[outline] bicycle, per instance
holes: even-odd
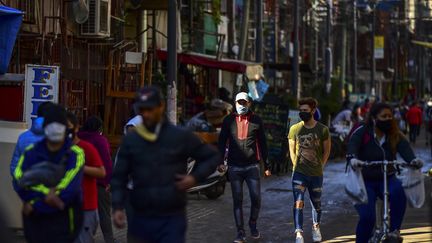
[[[394,233],[395,232],[390,232],[390,216],[389,199],[388,180],[387,176],[388,170],[388,166],[392,165],[404,167],[412,167],[408,164],[403,162],[397,161],[389,161],[386,160],[382,161],[375,161],[363,162],[362,167],[366,167],[380,165],[383,167],[383,180],[384,184],[383,197],[382,202],[383,200],[383,205],[381,219],[381,227],[377,224],[375,227],[375,231],[373,235],[369,240],[369,243],[401,243],[402,239],[399,235]],[[377,210],[376,213],[378,218],[379,211]]]

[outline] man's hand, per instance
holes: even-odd
[[[105,189],[105,190],[107,193],[111,193],[111,186],[112,185],[108,184]]]
[[[176,178],[176,186],[179,190],[184,191],[188,190],[196,184],[196,180],[193,176],[189,175],[177,175]]]
[[[29,216],[33,211],[33,207],[32,204],[31,204],[27,202],[26,201],[23,205],[23,207],[22,211],[25,216]]]
[[[226,171],[227,170],[227,166],[223,164],[221,165],[219,165],[217,169],[218,171],[218,172],[222,173]]]
[[[57,196],[54,188],[52,188],[49,193],[45,196],[44,202],[48,205],[54,208],[61,209],[59,210],[63,210],[65,206],[64,202]]]
[[[270,170],[266,170],[264,174],[265,174],[266,177],[270,177],[272,174]]]
[[[115,227],[121,229],[125,228],[126,224],[126,215],[124,210],[114,210],[113,215],[113,220]]]

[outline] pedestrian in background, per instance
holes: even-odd
[[[82,222],[82,196],[81,183],[83,174],[84,158],[84,153],[82,149],[72,143],[72,140],[66,135],[67,125],[66,111],[60,105],[53,105],[46,110],[43,126],[45,138],[39,142],[27,148],[21,157],[17,166],[14,172],[14,188],[23,202],[23,225],[25,237],[28,243],[48,243],[73,242],[76,238],[81,228]],[[35,180],[40,181],[46,181],[52,178],[51,170],[44,170],[39,166],[52,164],[58,168],[55,175],[62,174],[58,181],[53,182],[55,186],[43,184],[44,183],[28,186],[22,186]]]
[[[44,138],[43,124],[44,120],[43,116],[46,111],[53,103],[49,102],[45,102],[40,104],[37,110],[37,116],[32,122],[31,128],[20,135],[18,139],[13,153],[11,162],[10,167],[10,172],[12,176],[18,163],[19,159],[27,147],[37,142],[38,142]]]
[[[251,203],[251,209],[249,221],[249,226],[252,238],[259,239],[261,235],[257,228],[257,222],[261,205],[260,166],[260,161],[264,162],[265,176],[271,176],[270,166],[267,160],[268,153],[266,139],[262,119],[250,110],[251,104],[251,100],[247,93],[242,92],[237,94],[235,100],[236,112],[228,116],[224,119],[219,137],[218,147],[221,154],[226,154],[227,149],[228,175],[232,189],[234,216],[237,229],[237,235],[234,241],[236,243],[241,243],[246,242],[246,236],[244,227],[243,210],[243,183],[246,182],[249,192]]]
[[[143,123],[139,125],[132,131],[125,136],[119,150],[111,184],[112,190],[113,218],[116,226],[121,228],[126,226],[125,204],[126,188],[130,175],[134,185],[130,193],[131,202],[134,212],[130,229],[131,242],[165,243],[170,242],[181,243],[185,242],[186,226],[186,190],[204,180],[214,172],[221,159],[217,151],[209,145],[204,144],[191,132],[175,126],[168,121],[165,114],[165,102],[159,89],[152,87],[145,87],[138,92],[134,106],[136,113],[142,116]],[[188,158],[196,159],[196,166],[190,175],[186,175]]]
[[[419,106],[418,105],[419,103],[415,101],[412,105],[408,111],[406,115],[406,119],[409,125],[409,138],[411,143],[415,144],[416,142],[417,137],[420,130],[420,127],[422,123],[423,118],[422,120],[423,113]]]
[[[99,225],[98,206],[98,199],[96,179],[105,177],[105,169],[98,152],[93,145],[80,139],[77,135],[79,128],[78,120],[74,114],[70,112],[67,112],[68,128],[67,133],[72,142],[83,150],[85,155],[84,174],[82,182],[83,198],[83,224],[78,237],[75,243],[90,243],[95,242],[94,236]]]
[[[369,99],[370,98],[366,98],[364,101],[364,102],[361,108],[361,116],[363,117],[367,117],[368,114],[372,105],[372,104]]]
[[[93,145],[96,149],[103,163],[106,174],[103,178],[98,178],[97,181],[98,209],[99,221],[104,240],[107,243],[114,243],[115,241],[112,227],[111,210],[111,200],[110,183],[112,175],[112,171],[113,163],[111,157],[111,151],[109,143],[107,139],[103,134],[103,122],[98,116],[92,116],[87,119],[78,135],[79,138]]]
[[[308,97],[299,100],[299,116],[302,121],[296,124],[291,127],[288,135],[290,156],[294,166],[293,168],[292,185],[294,197],[294,219],[296,239],[296,243],[304,243],[303,232],[303,219],[304,199],[306,190],[309,192],[311,205],[313,209],[312,212],[313,225],[312,230],[312,237],[314,242],[320,242],[322,238],[320,227],[322,209],[321,208],[321,200],[323,181],[323,169],[330,155],[331,141],[328,127],[318,122],[313,118],[318,102],[313,98]]]

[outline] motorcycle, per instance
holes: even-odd
[[[232,106],[220,100],[214,99],[210,105],[210,109],[196,115],[183,126],[191,130],[206,144],[210,144],[216,146],[218,141],[219,131],[214,126],[222,124],[223,118],[231,112]],[[223,195],[225,191],[225,187],[227,180],[227,175],[226,177],[227,169],[221,170],[222,171],[217,170],[212,174],[203,182],[194,187],[189,189],[188,192],[191,193],[204,194],[209,199],[216,199]],[[188,175],[192,172],[197,162],[191,158],[188,161]]]
[[[212,199],[213,200],[218,198],[224,194],[225,190],[225,186],[227,181],[226,174],[226,170],[220,171],[217,170],[212,174],[203,182],[188,190],[187,192],[190,193],[204,194],[208,199]],[[188,164],[188,175],[192,172],[195,165],[196,161],[192,159],[189,159]]]

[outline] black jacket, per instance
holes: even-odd
[[[348,143],[347,150],[347,155],[348,163],[353,157],[363,161],[367,161],[396,160],[396,155],[391,150],[389,141],[387,140],[380,146],[375,136],[373,128],[365,125],[362,125],[354,131]],[[415,159],[416,157],[408,141],[401,134],[402,138],[397,146],[397,153],[408,163]],[[362,170],[363,176],[365,180],[383,180],[383,174],[381,166],[373,166],[371,167],[364,167]],[[397,169],[393,166],[389,166],[388,171],[389,175],[394,175]]]
[[[162,126],[159,136],[156,141],[151,142],[145,139],[141,136],[139,131],[132,132],[126,136],[123,140],[118,153],[117,162],[114,169],[111,183],[112,189],[112,201],[113,209],[123,209],[125,200],[126,186],[130,175],[134,183],[134,187],[130,194],[130,198],[131,204],[137,214],[148,216],[158,216],[171,215],[185,212],[186,200],[186,193],[177,189],[175,185],[176,179],[176,175],[183,175],[187,173],[187,160],[190,156],[196,160],[194,171],[190,174],[195,177],[198,182],[205,180],[210,174],[214,172],[218,164],[221,159],[216,149],[202,143],[197,136],[190,132],[166,122]]]
[[[248,114],[240,116],[240,115],[234,113],[226,117],[223,122],[219,139],[218,147],[221,154],[226,154],[225,151],[228,148],[227,160],[229,165],[240,166],[246,166],[258,163],[260,160],[264,162],[265,169],[269,169],[270,166],[267,160],[268,152],[266,139],[264,131],[263,123],[260,117],[250,112]]]

